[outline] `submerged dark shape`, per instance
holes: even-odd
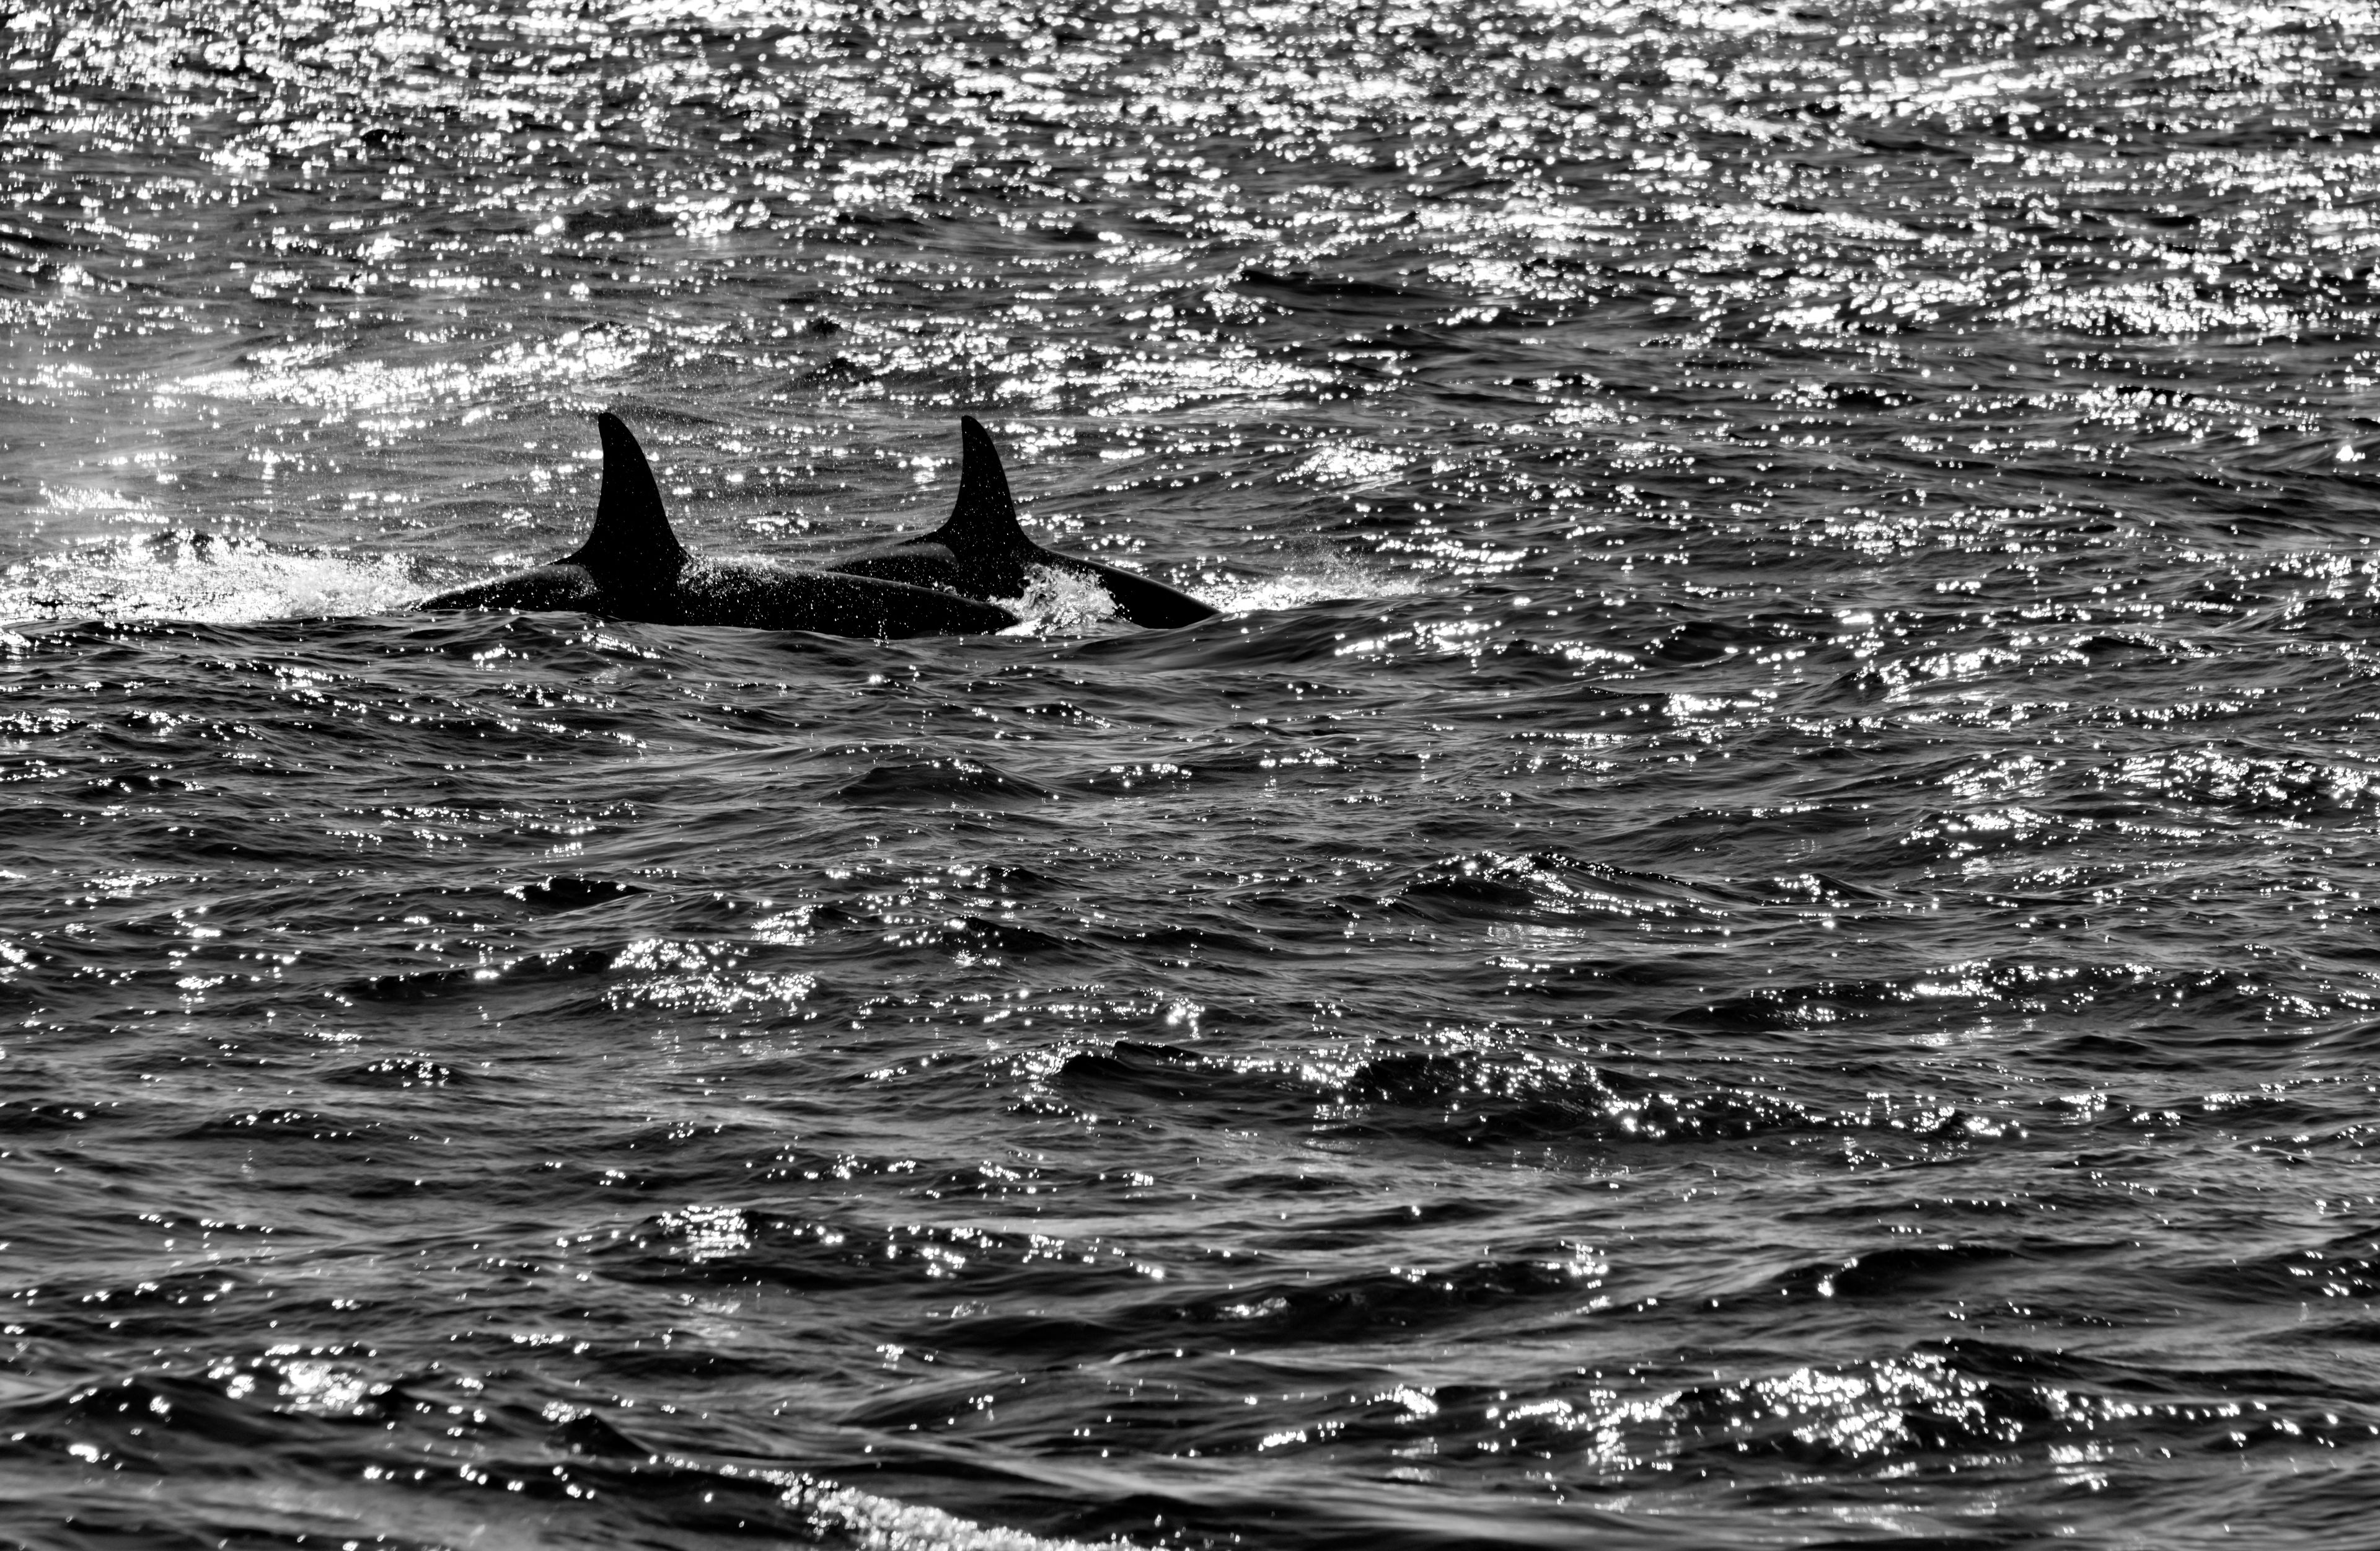
[[[1190,595],[1135,573],[1038,546],[1022,530],[1001,461],[988,432],[973,417],[962,417],[962,484],[952,516],[934,532],[893,543],[835,563],[831,569],[838,572],[940,588],[980,599],[1022,597],[1031,567],[1049,567],[1093,579],[1106,590],[1121,617],[1144,627],[1171,628],[1216,617],[1219,611]]]
[[[808,630],[862,639],[997,631],[1018,623],[1016,616],[990,603],[878,576],[786,569],[764,563],[699,560],[682,548],[670,526],[650,464],[633,435],[616,415],[597,416],[603,451],[602,484],[593,530],[579,549],[558,561],[428,598],[419,606],[426,609],[575,610],[664,624]]]

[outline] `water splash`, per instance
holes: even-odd
[[[1020,597],[992,600],[1018,616],[1021,622],[1003,634],[1038,636],[1073,636],[1125,633],[1131,627],[1118,617],[1113,600],[1097,579],[1062,567],[1037,565],[1029,568],[1026,589]]]
[[[400,556],[362,557],[286,552],[261,541],[176,530],[151,537],[87,546],[65,555],[43,556],[0,572],[0,619],[18,624],[34,621],[179,619],[220,623],[403,612],[423,592]]]

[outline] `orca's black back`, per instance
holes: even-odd
[[[840,561],[830,568],[840,573],[870,577],[956,592],[973,598],[1020,597],[1027,585],[1026,563],[1041,554],[1028,546],[1023,554],[1008,551],[961,553],[953,551],[936,536],[891,546]]]

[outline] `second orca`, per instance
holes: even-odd
[[[1193,596],[1131,571],[1038,546],[1023,530],[998,453],[986,429],[973,417],[962,417],[962,484],[951,517],[941,528],[917,538],[896,541],[831,565],[834,572],[943,589],[976,599],[1023,598],[1032,567],[1044,567],[1089,578],[1104,588],[1120,617],[1143,627],[1172,628],[1217,617],[1219,611]]]
[[[597,417],[604,458],[597,517],[586,543],[562,560],[430,597],[417,606],[426,609],[573,610],[664,624],[803,630],[872,639],[1000,631],[1020,622],[1010,611],[982,599],[868,573],[792,570],[759,562],[703,560],[688,555],[672,531],[649,461],[620,418],[606,411]]]

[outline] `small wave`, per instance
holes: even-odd
[[[1440,921],[1612,917],[1653,921],[1718,921],[1722,913],[1680,880],[1580,861],[1554,849],[1514,855],[1490,851],[1456,856],[1419,869],[1408,881],[1382,893],[1382,900],[1396,909]]]
[[[861,807],[916,807],[977,809],[1024,809],[1061,800],[1062,793],[982,763],[961,758],[876,766],[841,786],[831,794],[832,800]]]
[[[1289,477],[1328,480],[1365,489],[1390,482],[1413,461],[1411,455],[1366,446],[1354,441],[1319,447],[1292,470]]]
[[[1619,1066],[1473,1051],[1390,1050],[1366,1058],[1349,1074],[1341,1091],[1340,1123],[1351,1130],[1399,1133],[1464,1146],[1547,1144],[1603,1147],[1636,1143],[1693,1143],[1849,1129],[1867,1117],[1829,1113],[1786,1096],[1748,1086],[1676,1085]]]
[[[1252,579],[1218,578],[1205,585],[1200,594],[1207,603],[1228,614],[1291,610],[1326,600],[1366,600],[1407,597],[1426,591],[1420,579],[1415,574],[1393,572],[1318,540],[1286,546],[1285,569],[1272,576]]]
[[[85,1530],[111,1525],[134,1503],[143,1537],[197,1544],[287,1538],[293,1518],[328,1540],[395,1537],[409,1544],[552,1544],[558,1514],[601,1500],[628,1538],[656,1544],[760,1533],[782,1544],[924,1551],[1124,1551],[1128,1542],[1057,1539],[988,1524],[845,1485],[795,1467],[693,1452],[667,1434],[646,1439],[647,1413],[602,1412],[574,1405],[478,1404],[482,1386],[435,1370],[395,1370],[364,1349],[289,1344],[265,1356],[221,1359],[200,1371],[151,1370],[55,1396],[46,1393],[0,1405],[12,1502],[58,1513]],[[415,1440],[436,1472],[399,1464],[391,1435]],[[91,1469],[126,1472],[99,1493],[89,1490]],[[256,1479],[258,1457],[279,1458],[268,1482]],[[598,1544],[565,1533],[570,1545]]]
[[[2364,813],[2380,801],[2380,770],[2320,758],[2271,756],[2216,748],[2136,754],[2099,772],[2110,790],[2139,790],[2182,806],[2200,807],[2249,818],[2276,817],[2302,821]]]
[[[505,892],[533,910],[546,915],[584,910],[647,892],[636,886],[611,880],[562,875],[550,877],[537,883],[516,885]]]
[[[604,948],[586,947],[527,956],[508,963],[438,969],[380,975],[345,986],[342,994],[356,1000],[387,1003],[420,1002],[477,994],[493,995],[500,988],[508,991],[550,984],[570,985],[607,974],[615,967],[615,953]]]
[[[1342,1066],[1216,1056],[1176,1046],[1120,1040],[1104,1051],[1075,1053],[1058,1070],[1050,1097],[1075,1112],[1196,1114],[1242,1125],[1256,1121],[1342,1137],[1395,1137],[1463,1147],[1692,1145],[1773,1134],[1808,1134],[1869,1128],[1906,1129],[1906,1117],[1864,1108],[1840,1114],[1755,1087],[1680,1083],[1638,1074],[1620,1064],[1463,1049],[1422,1049],[1383,1044]]]
[[[1497,1257],[1443,1269],[1402,1265],[1322,1281],[1281,1279],[1254,1281],[1196,1299],[1172,1310],[1172,1317],[1196,1325],[1222,1326],[1235,1344],[1378,1340],[1394,1331],[1427,1329],[1442,1337],[1453,1337],[1464,1325],[1503,1326],[1532,1301],[1575,1300],[1602,1286],[1597,1262],[1567,1255]]]
[[[420,1052],[409,1052],[375,1059],[341,1070],[326,1073],[326,1081],[358,1086],[395,1088],[441,1088],[468,1078],[466,1074]]]

